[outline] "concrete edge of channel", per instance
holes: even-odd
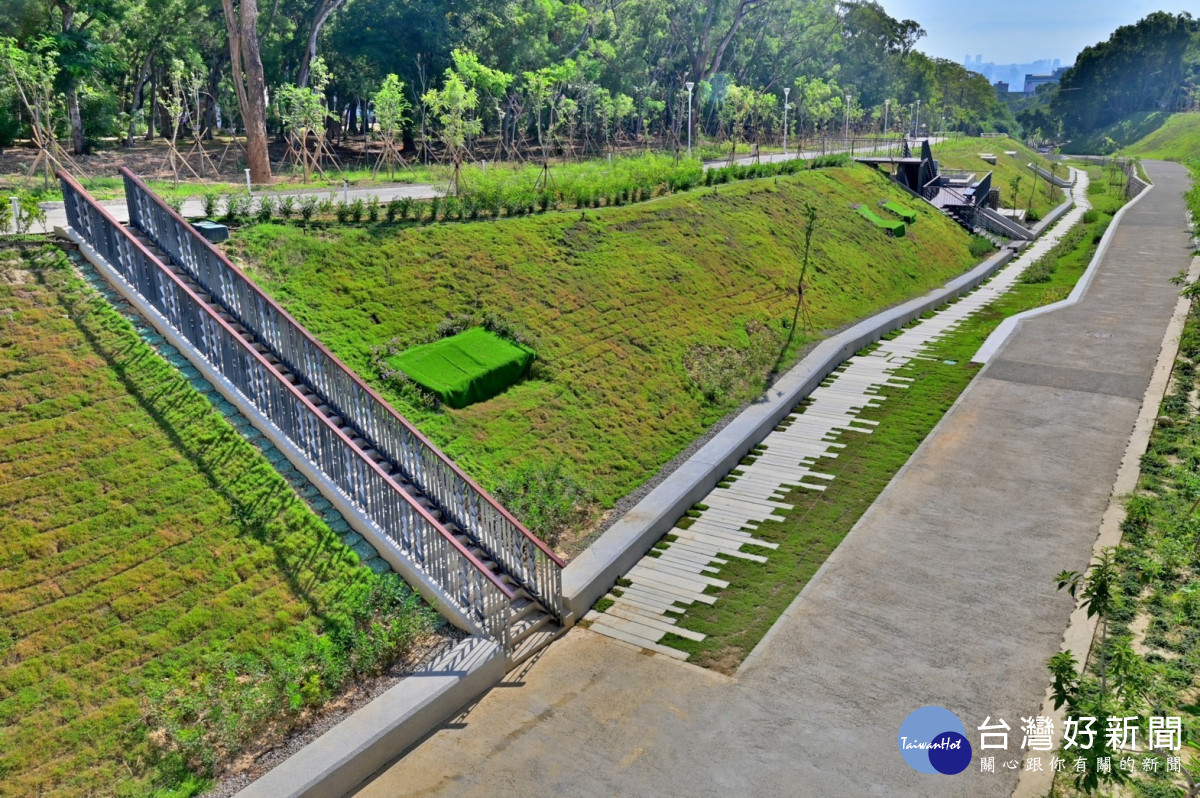
[[[1025,320],[1071,306],[1078,303],[1090,284],[1098,267],[1109,247],[1112,238],[1119,223],[1126,211],[1135,205],[1154,188],[1151,183],[1133,199],[1120,208],[1106,230],[1089,265],[1067,298],[1054,303],[1031,309],[1004,319],[986,340],[971,361],[985,365],[1000,351],[1005,343]]]
[[[974,289],[1015,256],[1017,250],[1007,247],[969,271],[932,292],[871,317],[825,341],[769,388],[766,394],[754,403],[658,486],[563,570],[563,597],[569,611],[579,618],[663,536],[690,507],[707,495],[733,467],[839,365],[861,349],[924,314]],[[1038,233],[1063,216],[1074,204],[1070,197],[1046,218]]]
[[[782,621],[796,614],[807,600],[812,586],[818,585],[839,554],[841,543],[818,568],[801,591],[793,599],[781,615],[754,647],[736,670],[736,676],[740,677],[753,669],[783,625]],[[878,510],[881,499],[889,486],[897,482],[916,460],[918,452],[935,439],[941,427],[947,423],[969,392],[969,385],[957,397],[914,451],[846,535],[846,540],[863,526]],[[1069,211],[1075,202],[1069,198],[1045,218],[1036,231],[1039,236]]]
[[[505,675],[506,654],[499,644],[481,637],[470,637],[420,670],[408,676],[236,794],[238,798],[323,798],[346,795],[461,709],[497,684]]]

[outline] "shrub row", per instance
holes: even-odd
[[[797,159],[780,162],[728,166],[704,171],[698,160],[675,160],[656,154],[616,160],[601,172],[601,162],[560,167],[565,174],[555,178],[529,166],[517,171],[494,167],[491,171],[464,168],[463,193],[457,196],[435,197],[429,200],[399,198],[384,202],[375,197],[347,202],[313,196],[261,196],[204,194],[203,216],[233,224],[287,222],[296,219],[306,225],[315,221],[335,221],[340,224],[458,221],[512,217],[569,208],[581,209],[617,206],[644,201],[701,185],[710,186],[734,181],[798,173],[804,169],[846,165],[850,157],[843,155],[826,156],[809,162]]]

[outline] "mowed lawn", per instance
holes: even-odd
[[[356,608],[379,582],[261,455],[175,370],[140,340],[132,327],[73,273],[60,250],[0,250],[0,795],[147,795],[159,789],[193,793],[265,722],[286,729],[292,713],[327,698],[346,674],[319,659],[345,657]],[[430,610],[411,601],[410,620],[426,631],[437,624]],[[295,681],[295,696],[277,694],[289,680]]]
[[[560,462],[602,508],[644,482],[728,411],[759,394],[788,337],[804,249],[803,209],[808,202],[818,210],[805,293],[811,323],[797,334],[781,365],[794,361],[799,344],[946,282],[973,264],[967,233],[869,168],[855,165],[704,188],[623,207],[555,212],[493,222],[325,227],[306,232],[298,226],[258,225],[241,230],[229,249],[289,311],[490,490],[515,470]],[[499,318],[532,334],[538,359],[530,377],[491,400],[459,410],[423,408],[382,379],[372,363],[371,348],[391,341],[402,348],[433,334],[442,320],[461,313]],[[920,217],[906,238],[891,238],[856,213],[857,204],[876,206],[887,199],[915,208]]]

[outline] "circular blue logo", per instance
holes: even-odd
[[[920,708],[910,713],[901,725],[898,736],[899,750],[906,763],[915,770],[923,773],[953,775],[961,772],[969,766],[972,756],[972,748],[966,737],[966,729],[958,717],[945,708],[931,705]]]

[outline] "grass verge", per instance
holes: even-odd
[[[1087,661],[1086,678],[1094,691],[1103,671],[1110,691],[1104,706],[1112,715],[1137,717],[1142,740],[1149,738],[1147,716],[1181,717],[1183,750],[1167,752],[1182,759],[1182,769],[1192,774],[1170,773],[1159,755],[1157,769],[1151,772],[1144,766],[1124,775],[1117,794],[1146,798],[1184,795],[1197,770],[1197,741],[1200,735],[1200,521],[1196,513],[1200,496],[1200,410],[1196,390],[1197,367],[1200,362],[1200,307],[1193,303],[1185,324],[1171,378],[1146,453],[1141,457],[1139,479],[1133,494],[1126,498],[1126,516],[1121,526],[1122,542],[1115,548],[1111,606],[1106,614],[1107,636],[1097,634]],[[1065,778],[1057,778],[1052,795],[1062,797],[1086,794]]]
[[[377,576],[295,492],[257,449],[231,427],[181,373],[154,353],[126,320],[78,277],[60,250],[0,249],[0,540],[0,794],[190,795],[204,788],[251,740],[283,734],[303,715],[338,693],[352,679],[379,670],[440,624],[440,619],[393,575]]]
[[[798,594],[969,383],[979,369],[969,361],[987,337],[1003,319],[1020,312],[1064,299],[1087,268],[1098,242],[1123,200],[1123,186],[1110,187],[1100,179],[1099,167],[1090,167],[1094,190],[1088,192],[1096,213],[1093,221],[1079,223],[1089,232],[1077,237],[1071,250],[1059,253],[1044,282],[1019,284],[968,320],[929,350],[932,358],[915,361],[899,374],[914,379],[909,388],[881,390],[886,399],[879,408],[867,409],[859,416],[880,422],[871,435],[844,434],[838,441],[846,444],[836,459],[819,461],[813,469],[836,475],[824,492],[795,489],[783,501],[794,505],[782,522],[766,521],[756,528],[755,537],[779,544],[779,549],[758,551],[769,559],[763,565],[735,558],[721,568],[720,578],[730,582],[715,604],[690,606],[678,624],[707,636],[699,643],[670,633],[660,642],[690,653],[689,661],[724,672],[734,671]]]

